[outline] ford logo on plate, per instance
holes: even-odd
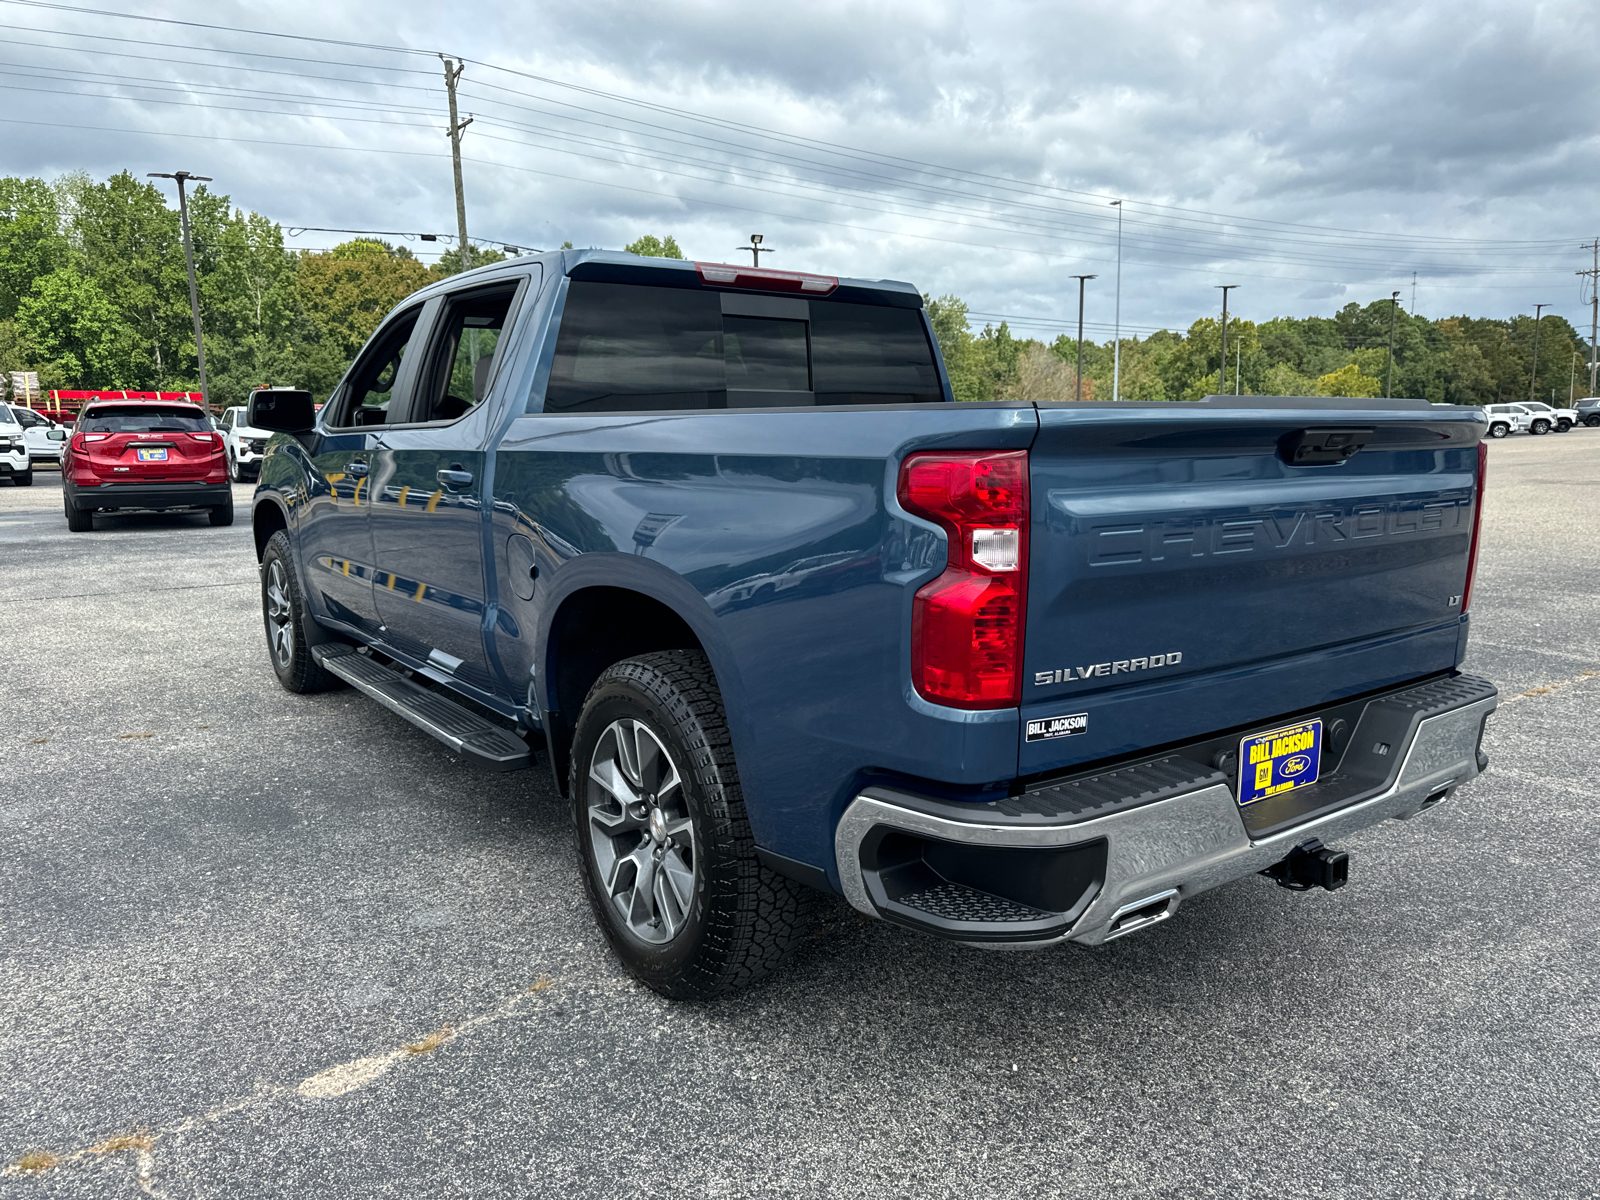
[[[1295,755],[1285,761],[1282,765],[1281,770],[1284,775],[1292,777],[1303,773],[1311,767],[1311,761],[1307,755]]]

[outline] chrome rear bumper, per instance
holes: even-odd
[[[1486,682],[1462,676],[1456,679],[1475,686],[1475,699],[1420,719],[1409,741],[1396,755],[1399,765],[1382,791],[1342,807],[1336,807],[1267,837],[1250,838],[1231,787],[1215,772],[1190,790],[1095,816],[1091,811],[1053,824],[993,819],[986,806],[957,806],[876,787],[860,793],[847,807],[836,829],[835,848],[843,892],[856,910],[973,943],[1039,947],[1066,940],[1094,945],[1169,918],[1184,899],[1273,865],[1312,837],[1328,843],[1392,818],[1407,819],[1438,803],[1478,774],[1486,763],[1478,748],[1485,719],[1498,705],[1498,693]],[[905,910],[888,902],[863,861],[862,848],[881,842],[885,828],[935,843],[974,847],[1046,850],[1105,842],[1103,878],[1092,899],[1054,924],[1043,920],[973,936],[970,924],[949,932],[907,919]],[[1038,937],[1018,936],[1024,928],[1038,931]]]

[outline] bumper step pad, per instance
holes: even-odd
[[[378,662],[349,645],[332,643],[312,647],[312,652],[319,665],[430,735],[441,741],[467,761],[490,771],[509,771],[530,767],[533,755],[526,742],[507,729],[418,684],[399,671]]]

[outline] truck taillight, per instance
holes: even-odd
[[[840,280],[836,277],[763,268],[744,267],[736,265],[696,262],[695,267],[702,282],[710,285],[795,293],[820,296],[830,294],[838,288]]]
[[[1461,612],[1466,613],[1471,601],[1478,558],[1485,493],[1488,448],[1486,442],[1480,441],[1478,445],[1478,471],[1476,487],[1473,522],[1466,579],[1462,599]]]
[[[994,709],[1019,705],[1027,569],[1028,453],[1018,452],[918,452],[907,457],[901,466],[897,494],[903,508],[940,524],[950,538],[946,570],[914,596],[912,631],[912,676],[917,692],[931,702],[969,709]]]

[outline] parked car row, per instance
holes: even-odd
[[[1600,427],[1600,411],[1595,406],[1600,400],[1581,401],[1575,408],[1555,408],[1542,402],[1535,401],[1487,405],[1484,410],[1489,419],[1488,437],[1503,438],[1513,433],[1525,432],[1540,435],[1552,432],[1567,432],[1580,423]]]

